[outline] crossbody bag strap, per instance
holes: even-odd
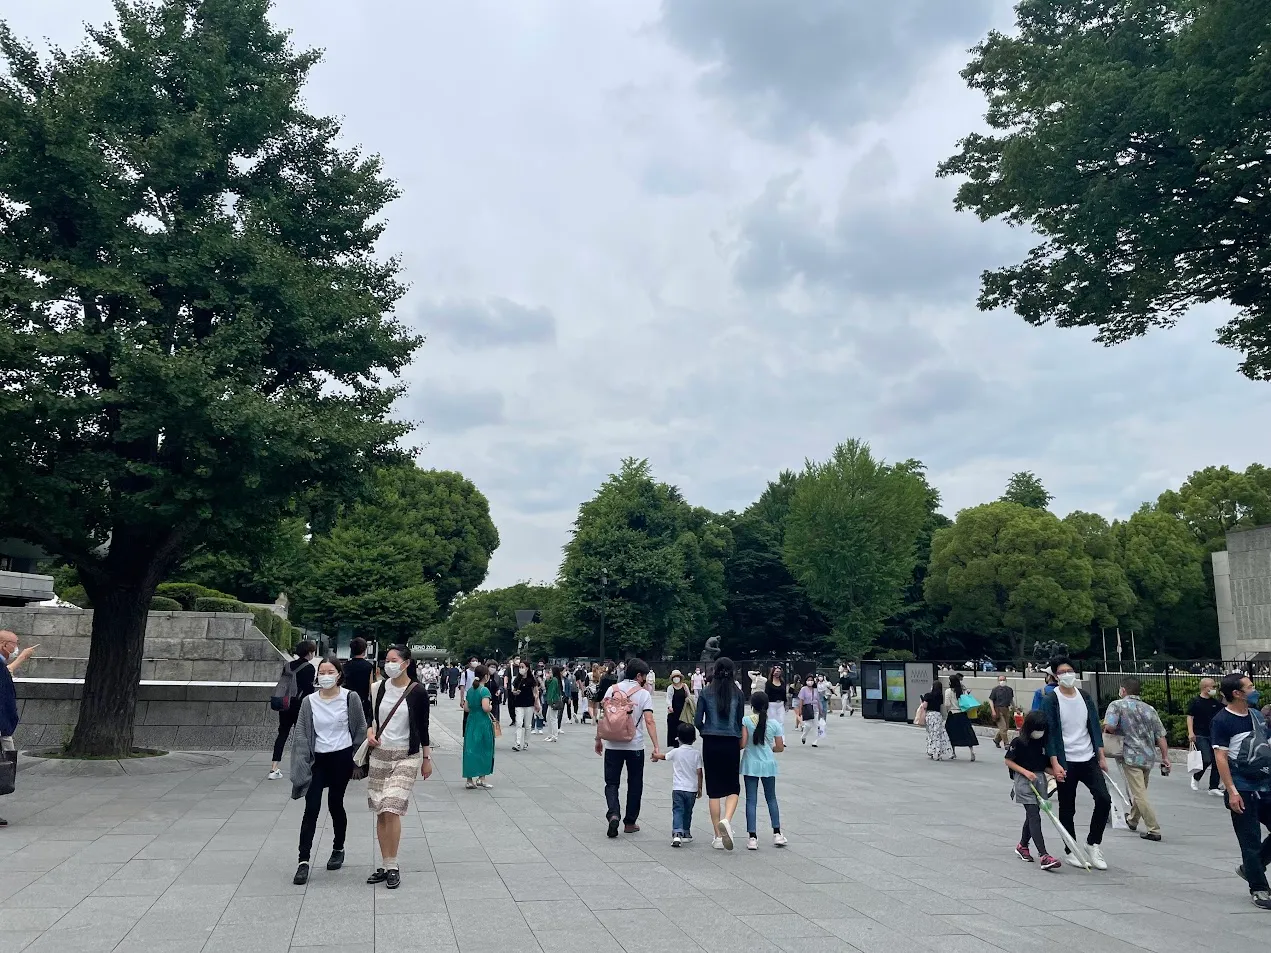
[[[389,715],[385,722],[391,723],[391,720],[400,706],[406,699],[413,689],[416,683],[410,682],[390,711]],[[377,703],[377,727],[376,736],[379,737],[378,707]],[[380,697],[380,702],[382,700],[385,688],[381,688]]]

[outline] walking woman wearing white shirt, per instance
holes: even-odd
[[[299,864],[292,883],[300,885],[308,882],[311,851],[324,788],[328,794],[328,811],[332,820],[332,851],[326,870],[338,870],[343,866],[347,819],[343,800],[354,767],[353,750],[367,734],[361,697],[340,686],[341,676],[339,663],[328,658],[318,665],[316,677],[318,691],[305,696],[300,705],[292,741],[290,770],[293,800],[304,797],[306,802],[299,838]]]
[[[372,688],[373,724],[366,730],[369,748],[368,806],[376,815],[376,834],[383,864],[367,879],[370,884],[385,883],[388,889],[397,889],[401,881],[397,855],[401,834],[401,816],[406,813],[417,777],[430,778],[433,769],[429,737],[429,696],[406,674],[411,652],[405,645],[395,645],[386,652],[383,668],[385,679]]]

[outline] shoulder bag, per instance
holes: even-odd
[[[354,766],[351,776],[351,780],[361,780],[367,777],[369,773],[370,746],[368,738],[362,742],[354,755]],[[381,722],[379,716],[379,711],[386,689],[386,683],[381,683],[375,702],[375,734],[378,739],[381,729]],[[408,685],[392,708],[385,722],[390,722],[397,710],[414,688],[416,683],[412,682]]]

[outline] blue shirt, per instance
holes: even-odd
[[[1254,722],[1255,715],[1260,721],[1262,714],[1252,711],[1243,716],[1239,716],[1224,708],[1215,715],[1211,724],[1210,739],[1215,749],[1224,749],[1228,751],[1232,779],[1238,792],[1246,793],[1271,793],[1271,779],[1261,775],[1250,774],[1241,770],[1242,766],[1238,764],[1230,757],[1234,749],[1247,739],[1249,735],[1258,732]],[[1266,731],[1259,733],[1264,738]]]
[[[783,724],[779,721],[771,719],[766,720],[764,743],[760,744],[755,743],[755,732],[758,721],[758,716],[752,713],[743,717],[743,725],[748,731],[748,742],[742,754],[741,763],[741,772],[742,776],[761,777],[777,777],[778,767],[773,754],[775,739],[784,736]]]

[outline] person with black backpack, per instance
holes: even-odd
[[[271,707],[278,712],[279,726],[272,753],[272,761],[268,779],[277,781],[283,777],[280,767],[283,752],[289,736],[299,717],[300,705],[304,698],[315,690],[315,667],[312,661],[318,649],[314,641],[304,640],[295,645],[296,658],[283,664],[281,673],[271,698]]]
[[[1253,904],[1259,908],[1271,910],[1271,892],[1266,873],[1271,856],[1271,835],[1262,840],[1261,826],[1271,831],[1271,741],[1258,708],[1259,694],[1249,677],[1243,673],[1233,673],[1223,677],[1219,690],[1227,705],[1212,719],[1210,735],[1216,766],[1225,788],[1225,800],[1242,857],[1237,873],[1247,882]]]

